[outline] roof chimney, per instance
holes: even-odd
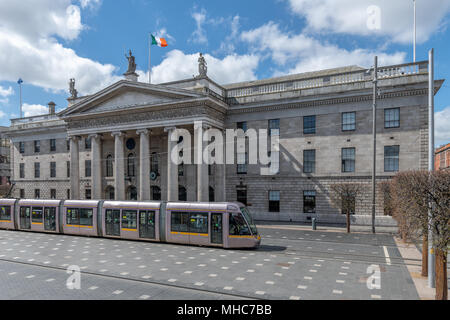
[[[49,113],[50,115],[54,115],[55,113],[55,108],[56,104],[52,101],[48,103],[49,111]]]

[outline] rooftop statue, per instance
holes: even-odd
[[[200,53],[200,56],[198,60],[199,66],[199,77],[206,77],[207,75],[207,64],[205,59],[202,53]]]
[[[76,99],[78,94],[77,90],[75,88],[75,79],[73,78],[71,78],[69,84],[69,91],[71,95],[71,98]]]
[[[133,51],[129,50],[129,56],[125,55],[128,61],[128,71],[127,69],[126,74],[135,73],[136,69],[137,66],[135,62],[135,58],[132,54],[132,52]]]

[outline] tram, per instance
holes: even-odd
[[[257,248],[260,244],[261,238],[253,220],[247,208],[241,203],[166,202],[157,201],[141,202],[119,201],[73,200],[50,200],[0,199],[0,229],[97,237],[143,241],[174,243],[190,245],[230,248]]]

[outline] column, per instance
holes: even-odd
[[[209,202],[209,184],[208,165],[203,160],[203,151],[205,146],[205,142],[203,140],[203,134],[204,130],[210,127],[206,126],[201,122],[196,122],[194,125],[194,148],[195,152],[194,157],[194,161],[197,166],[197,201],[202,202]]]
[[[71,157],[70,166],[70,172],[71,194],[71,200],[80,200],[80,189],[79,154],[79,146],[80,136],[69,136],[70,142],[70,153]]]
[[[102,146],[101,142],[102,136],[99,134],[88,135],[92,143],[92,199],[98,200],[102,199],[102,169]]]
[[[224,143],[222,147],[223,149],[223,163],[216,163],[215,178],[215,198],[216,202],[225,202],[226,200],[226,144]],[[224,139],[223,141],[225,141],[226,133],[224,129],[223,133]]]
[[[179,143],[176,141],[174,142],[170,140],[171,135],[176,128],[177,127],[168,127],[163,130],[168,133],[167,154],[167,201],[179,201],[178,186],[178,166],[172,161],[171,157],[171,153],[173,149]]]
[[[140,159],[139,180],[140,184],[139,189],[139,197],[140,201],[150,200],[150,147],[149,130],[145,129],[143,130],[138,130],[137,133],[140,137]]]
[[[115,161],[114,165],[115,187],[115,200],[125,200],[125,173],[124,162],[125,164],[124,157],[124,136],[125,136],[123,132],[114,132],[111,134],[115,139]]]

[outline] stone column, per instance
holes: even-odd
[[[223,147],[223,163],[219,164],[216,164],[215,177],[215,201],[218,202],[225,202],[226,200],[226,149],[225,145],[226,146],[225,142],[224,143],[222,147]],[[224,139],[223,141],[226,141],[225,139],[226,135],[225,130],[223,131]]]
[[[80,136],[69,136],[70,142],[70,153],[71,157],[70,166],[70,171],[71,193],[71,200],[80,200],[80,181],[79,158],[79,146]]]
[[[115,161],[114,166],[115,188],[115,200],[125,200],[125,170],[124,166],[125,162],[124,157],[124,136],[125,136],[123,132],[114,132],[111,134],[115,139]]]
[[[88,135],[92,143],[92,199],[99,200],[103,198],[102,195],[103,194],[102,189],[102,146],[101,142],[102,136],[99,134]]]
[[[205,142],[203,140],[203,134],[204,130],[210,128],[199,121],[194,124],[194,148],[195,152],[194,157],[194,161],[197,166],[197,201],[202,202],[209,202],[209,184],[208,165],[203,160],[203,151],[205,146]]]
[[[150,147],[149,130],[145,129],[143,130],[138,130],[137,133],[140,137],[140,160],[139,179],[140,183],[139,190],[139,200],[141,201],[150,200]]]
[[[168,127],[163,130],[168,133],[167,154],[167,201],[179,201],[178,186],[178,166],[172,161],[171,156],[172,149],[178,144],[177,141],[173,142],[171,141],[170,137],[172,133],[177,127]]]

